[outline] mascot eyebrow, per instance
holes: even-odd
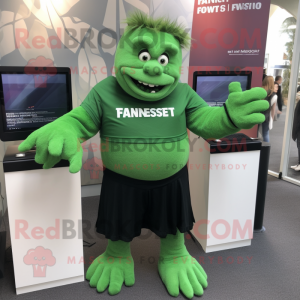
[[[132,41],[133,48],[138,49],[144,48],[149,49],[155,46],[155,42],[154,39],[148,36],[145,36],[142,35],[135,37]],[[179,48],[175,45],[170,43],[163,42],[165,43],[162,44],[164,49],[171,55],[175,55],[179,52]]]

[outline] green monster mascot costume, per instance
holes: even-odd
[[[268,109],[268,102],[264,100],[266,93],[261,87],[242,92],[239,82],[229,84],[229,97],[223,107],[210,107],[187,84],[179,83],[182,58],[181,48],[189,48],[190,38],[182,26],[165,18],[154,19],[137,11],[126,20],[128,25],[118,45],[115,57],[116,77],[110,76],[95,85],[81,105],[65,115],[34,132],[19,146],[19,151],[26,151],[36,145],[36,162],[42,164],[44,169],[49,169],[62,159],[69,160],[71,174],[81,170],[83,149],[79,143],[94,136],[100,131],[101,142],[103,148],[102,157],[105,167],[96,230],[108,237],[108,245],[105,252],[95,259],[88,269],[86,276],[91,286],[102,292],[108,288],[109,294],[114,295],[120,292],[122,285],[131,286],[135,283],[134,264],[130,248],[130,243],[134,237],[139,236],[142,228],[148,228],[161,238],[160,258],[158,265],[159,274],[170,295],[178,297],[180,289],[187,298],[203,295],[203,289],[207,287],[207,275],[201,266],[188,252],[184,243],[184,232],[192,229],[194,221],[190,200],[187,165],[189,153],[189,141],[186,128],[204,138],[220,138],[243,129],[248,129],[265,120],[264,114],[259,113]]]

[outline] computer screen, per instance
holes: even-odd
[[[202,98],[211,106],[223,106],[224,102],[228,99],[229,93],[228,87],[231,82],[240,82],[242,90],[244,91],[250,88],[251,84],[251,76],[249,81],[249,75],[211,75],[207,76],[203,75],[198,75],[195,79],[195,89],[198,95]]]
[[[68,112],[72,109],[72,105],[70,95],[70,89],[68,77],[70,75],[66,72],[61,72],[51,73],[43,72],[38,74],[33,72],[28,74],[22,73],[1,72],[0,77],[1,88],[2,130],[6,135],[10,133],[25,132],[29,135],[33,131],[55,120]]]
[[[68,112],[67,99],[66,76],[62,74],[57,74],[53,76],[45,76],[26,74],[2,74],[3,94],[6,117],[6,121],[5,125],[7,130],[21,130],[25,128],[35,128],[40,127],[48,123],[53,121],[64,114]]]

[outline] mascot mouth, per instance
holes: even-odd
[[[162,90],[165,86],[166,85],[156,85],[149,83],[143,82],[135,79],[131,77],[130,77],[133,82],[136,86],[137,87],[142,91],[146,93],[150,93],[153,94],[158,92]]]
[[[120,72],[117,73],[117,76],[122,76],[127,86],[132,94],[131,95],[139,99],[140,96],[143,100],[150,101],[156,101],[162,99],[168,92],[173,86],[175,82],[175,78],[167,74],[163,74],[156,76],[151,76],[144,73],[143,69],[139,69],[135,68],[133,75],[132,73],[132,69],[128,67],[122,67]]]

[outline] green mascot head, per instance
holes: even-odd
[[[180,78],[182,58],[182,48],[188,48],[190,43],[190,37],[183,26],[166,18],[162,18],[154,19],[140,12],[135,12],[125,21],[128,25],[118,45],[115,57],[116,78],[121,87],[129,94],[138,99],[146,101],[155,101],[163,99],[171,93],[175,88]]]

